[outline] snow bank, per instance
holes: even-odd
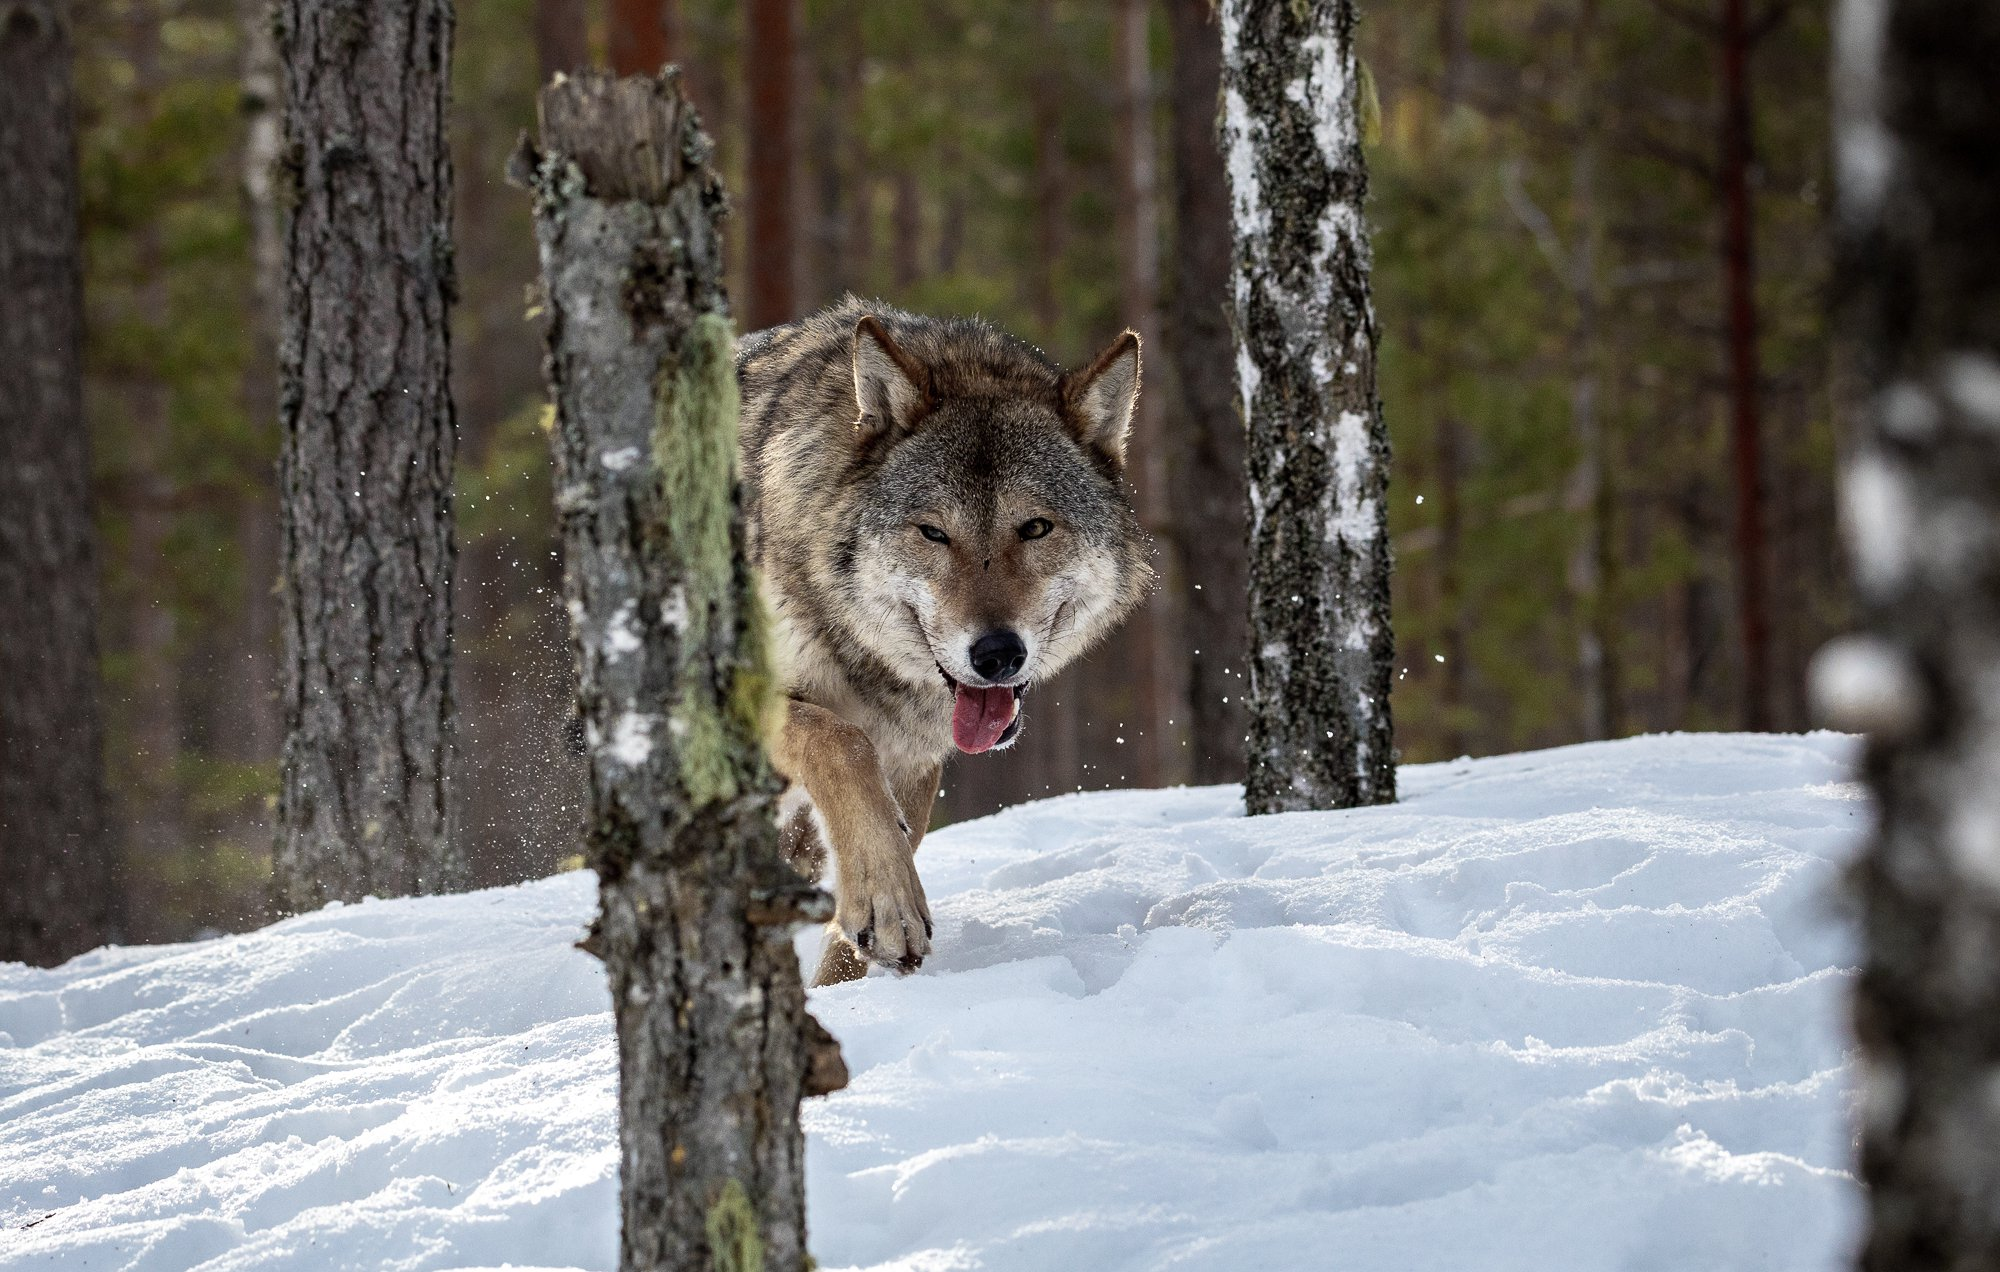
[[[1654,738],[1403,770],[1405,802],[1393,808],[1244,820],[1233,789],[1125,792],[1054,799],[939,832],[922,850],[939,950],[920,976],[871,979],[814,994],[814,1010],[845,1045],[853,1086],[807,1107],[812,1246],[825,1268],[968,1269],[1835,1269],[1857,1232],[1842,1024],[1852,940],[1833,907],[1840,866],[1867,814],[1841,739],[1709,735]],[[599,967],[571,948],[593,904],[593,880],[575,873],[515,889],[330,909],[247,935],[181,946],[101,950],[51,972],[0,965],[0,1267],[433,1269],[499,1265],[616,1266],[614,1054]]]

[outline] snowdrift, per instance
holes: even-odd
[[[1836,1269],[1858,1233],[1843,1017],[1854,941],[1838,909],[1838,874],[1868,816],[1841,737],[1663,736],[1403,770],[1404,803],[1390,808],[1245,820],[1233,788],[1122,792],[1053,799],[938,832],[922,850],[939,951],[919,976],[869,979],[814,994],[814,1011],[843,1042],[854,1083],[808,1108],[811,1244],[823,1268],[960,1269]],[[616,1267],[615,1055],[600,968],[572,947],[594,904],[594,879],[580,873],[475,895],[330,908],[255,933],[180,946],[102,949],[50,972],[0,964],[0,1268],[130,1269]]]

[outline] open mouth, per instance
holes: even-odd
[[[962,685],[940,666],[938,670],[946,685],[954,694],[953,729],[954,744],[963,752],[977,754],[1011,742],[1021,726],[1020,703],[1027,689],[1027,685],[978,687]]]

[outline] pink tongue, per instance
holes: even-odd
[[[1004,687],[982,689],[959,686],[956,691],[953,719],[954,742],[961,751],[976,754],[992,748],[1013,721],[1017,707],[1012,689]]]

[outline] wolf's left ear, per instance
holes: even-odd
[[[881,322],[871,314],[860,318],[853,337],[853,372],[858,413],[856,444],[865,444],[890,433],[905,431],[916,422],[926,407],[928,377],[923,368],[896,345]]]
[[[1139,335],[1128,329],[1087,366],[1062,377],[1061,393],[1072,426],[1084,447],[1105,457],[1114,467],[1123,468],[1126,444],[1139,393],[1141,365]]]

